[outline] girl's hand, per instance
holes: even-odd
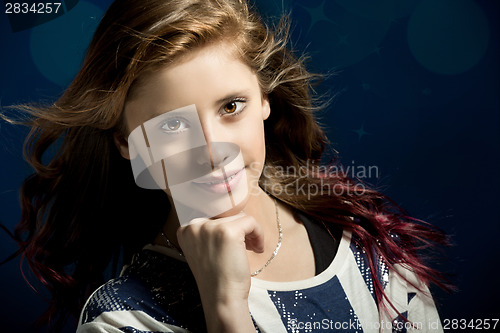
[[[259,253],[263,252],[264,246],[263,233],[259,225],[253,217],[241,213],[234,216],[216,219],[193,219],[188,226],[180,227],[177,232],[178,241],[197,283],[203,306],[209,332],[255,332],[248,308],[248,296],[251,282],[250,273],[251,275],[246,249]]]

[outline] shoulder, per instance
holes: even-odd
[[[150,291],[141,281],[131,278],[125,276],[109,281],[94,292],[88,300],[82,312],[79,322],[78,332],[118,332],[129,331],[134,332],[134,330],[159,332],[177,332],[175,322],[170,318],[166,318],[156,311],[154,309],[155,302]]]
[[[373,260],[373,267],[375,274],[371,272],[372,268],[368,264],[368,257],[369,253],[360,247],[353,239],[351,242],[351,251],[355,259],[357,268],[363,277],[365,283],[376,302],[377,302],[374,291],[374,279],[377,279],[384,292],[384,303],[381,308],[387,310],[380,315],[388,315],[387,320],[391,320],[395,325],[404,326],[406,320],[414,322],[418,327],[419,325],[432,331],[441,332],[441,325],[436,307],[428,287],[413,270],[409,265],[400,262],[394,264],[390,267],[379,253],[375,251],[371,253]],[[401,237],[395,234],[390,234],[397,244],[401,242]]]
[[[194,279],[186,263],[177,260],[160,253],[149,250],[144,250],[135,256],[133,262],[125,269],[121,277],[109,281],[96,290],[86,302],[79,321],[79,332],[97,332],[101,331],[120,332],[150,331],[157,332],[186,332],[190,330],[199,331],[200,325],[204,325],[203,314],[201,303]]]
[[[356,236],[352,235],[350,239],[348,260],[347,258],[349,270],[353,272],[350,276],[351,281],[357,280],[359,284],[364,284],[377,305],[380,300],[377,296],[375,290],[380,288],[388,299],[408,305],[409,301],[417,294],[421,293],[428,289],[419,278],[408,266],[398,263],[389,265],[382,255],[374,247],[369,250],[361,246]],[[398,243],[400,238],[396,235],[391,235]]]

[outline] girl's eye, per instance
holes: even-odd
[[[223,106],[222,115],[236,115],[243,111],[244,108],[246,104],[246,100],[233,100]]]
[[[179,118],[176,118],[165,121],[161,127],[162,131],[163,130],[167,133],[172,134],[179,133],[189,128],[189,126],[185,120]]]

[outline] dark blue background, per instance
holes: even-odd
[[[499,5],[497,0],[375,0],[371,1],[353,0],[259,0],[257,4],[264,16],[274,19],[284,11],[291,11],[294,50],[310,54],[309,69],[327,75],[317,92],[333,100],[320,117],[344,165],[377,166],[380,177],[366,180],[391,197],[414,216],[437,225],[453,236],[454,247],[447,251],[448,259],[439,266],[445,271],[454,274],[453,280],[459,291],[450,295],[434,290],[442,318],[498,318],[499,230],[499,98],[498,37]],[[67,1],[62,8],[66,13],[51,21],[14,33],[4,9],[0,15],[0,106],[40,100],[53,101],[59,96],[76,72],[92,33],[110,1]],[[45,303],[24,281],[19,271],[19,260],[14,260],[0,267],[0,332],[30,332],[29,324],[42,312]],[[0,221],[12,229],[19,218],[18,189],[22,180],[31,172],[22,158],[21,148],[26,129],[0,122]],[[0,233],[0,258],[4,258],[17,247],[5,234]],[[27,277],[37,285],[32,276]]]

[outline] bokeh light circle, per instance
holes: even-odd
[[[38,26],[32,29],[30,40],[31,55],[34,62],[39,71],[49,80],[65,88],[72,80],[80,67],[85,53],[94,32],[103,15],[103,11],[99,8],[92,4],[81,0],[73,9],[61,16],[53,20]]]
[[[477,64],[482,58],[487,50],[490,34],[486,16],[480,7],[472,1],[468,0],[424,0],[414,11],[409,20],[407,37],[410,49],[414,57],[422,66],[435,73],[451,75],[463,73]]]

